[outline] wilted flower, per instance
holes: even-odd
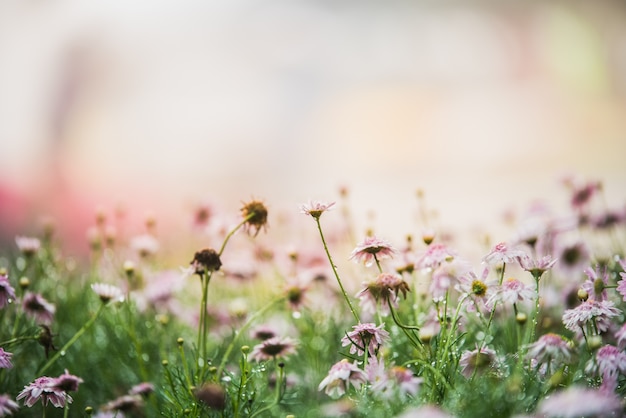
[[[316,201],[310,201],[309,204],[303,204],[301,207],[301,213],[307,214],[317,219],[326,211],[331,209],[335,204],[335,202],[328,203],[324,203]]]
[[[6,274],[0,274],[0,310],[9,303],[16,298],[14,289],[11,285]]]
[[[51,323],[54,317],[55,310],[56,310],[55,306],[44,299],[41,295],[29,292],[24,297],[22,303],[24,311],[27,315],[42,323],[47,324]]]
[[[121,289],[115,286],[109,284],[101,283],[96,283],[91,285],[92,290],[97,294],[102,302],[106,304],[111,301],[120,302],[124,300],[124,295]]]
[[[355,324],[352,331],[342,338],[342,346],[346,346],[350,345],[350,353],[354,355],[355,351],[359,356],[363,355],[366,350],[369,356],[374,356],[381,345],[389,340],[389,333],[383,328],[384,324],[377,326],[373,323]]]
[[[66,402],[71,403],[73,399],[64,391],[54,386],[55,379],[45,376],[43,376],[38,378],[33,382],[26,386],[24,388],[16,398],[16,400],[24,399],[24,405],[31,407],[40,399],[45,407],[49,402],[58,408],[65,408]]]
[[[364,241],[353,250],[349,258],[359,262],[364,262],[367,267],[371,266],[377,259],[379,261],[386,258],[391,258],[397,251],[387,242],[374,236],[370,237],[366,237]]]
[[[544,416],[548,417],[575,418],[586,416],[608,416],[621,410],[621,402],[614,394],[579,386],[570,386],[567,389],[553,393],[548,396],[539,403],[538,412]]]
[[[13,366],[11,362],[11,358],[13,354],[9,352],[6,352],[1,346],[0,349],[0,368],[9,369],[13,367]]]
[[[359,389],[367,380],[367,374],[357,366],[356,362],[350,363],[347,359],[343,359],[332,366],[328,374],[321,382],[318,388],[320,391],[325,388],[325,393],[333,398],[337,398],[343,395],[351,384],[355,389]]]
[[[279,337],[273,337],[262,342],[254,347],[250,355],[251,358],[257,361],[263,361],[273,359],[280,357],[285,357],[291,354],[295,353],[297,345],[296,341],[288,337],[281,338]]]
[[[193,259],[190,263],[192,269],[195,274],[201,275],[207,272],[211,272],[219,270],[222,265],[219,254],[213,249],[208,248],[202,250],[195,253]]]
[[[268,211],[264,203],[260,201],[256,200],[252,200],[251,202],[247,203],[241,208],[242,216],[246,219],[245,226],[246,230],[250,232],[254,228],[254,236],[258,235],[261,228],[267,228],[267,223]]]
[[[0,418],[7,415],[11,415],[19,409],[19,405],[15,402],[6,394],[0,394]]]

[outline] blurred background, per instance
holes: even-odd
[[[569,175],[603,182],[610,205],[623,205],[626,200],[626,3],[622,1],[464,1],[198,0],[134,2],[111,0],[105,2],[22,0],[0,1],[0,235],[3,243],[13,243],[14,235],[34,233],[38,216],[52,215],[66,238],[81,243],[97,209],[124,206],[129,213],[151,213],[166,226],[187,225],[193,206],[207,199],[237,211],[242,201],[261,197],[271,209],[297,213],[299,205],[309,199],[338,200],[340,187],[347,188],[353,214],[362,227],[374,227],[388,239],[404,235],[416,219],[416,190],[421,190],[442,226],[469,230],[491,222],[509,208],[521,207],[536,198],[553,199],[556,205],[569,201],[559,181]]]

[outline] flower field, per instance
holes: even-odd
[[[427,215],[406,222],[406,238],[394,243],[381,231],[355,229],[347,192],[334,201],[309,201],[282,213],[274,212],[271,202],[255,199],[242,203],[239,213],[222,213],[209,205],[199,205],[189,216],[188,229],[173,234],[160,232],[158,217],[150,217],[139,229],[123,228],[123,215],[98,211],[85,239],[89,257],[67,254],[51,220],[41,224],[36,234],[15,237],[15,245],[0,252],[0,416],[33,417],[567,417],[618,417],[626,415],[626,255],[626,206],[608,208],[601,182],[570,182],[564,186],[565,212],[540,204],[530,204],[505,226],[503,234],[461,245],[453,231],[439,231]]]

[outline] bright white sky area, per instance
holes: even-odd
[[[611,204],[626,201],[626,4],[621,1],[329,1],[254,0],[106,1],[2,1],[0,5],[0,198],[4,207],[2,228],[9,234],[31,214],[60,211],[75,221],[91,215],[96,207],[124,202],[128,207],[166,217],[186,210],[197,201],[208,199],[238,208],[241,201],[262,197],[270,207],[297,210],[307,199],[336,200],[340,186],[348,186],[355,215],[363,220],[371,210],[377,215],[368,222],[389,237],[404,236],[415,217],[415,190],[423,189],[430,207],[438,210],[441,223],[457,229],[487,223],[507,208],[525,205],[534,198],[567,199],[558,182],[566,173],[603,181]]]

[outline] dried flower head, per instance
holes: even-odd
[[[367,382],[367,374],[357,366],[356,361],[351,363],[346,359],[344,359],[332,366],[328,374],[321,382],[318,388],[320,391],[324,389],[326,394],[334,398],[337,398],[345,393],[349,387],[351,385],[358,389],[362,386],[361,385]]]
[[[40,345],[44,347],[45,351],[46,358],[48,358],[50,350],[56,350],[58,349],[54,346],[53,339],[54,336],[48,326],[44,324],[40,324],[41,329],[37,336],[37,340]]]
[[[194,393],[195,397],[201,402],[205,404],[212,409],[222,411],[226,406],[226,394],[224,389],[219,384],[215,383],[207,383],[198,388]]]
[[[222,265],[219,254],[215,250],[206,248],[200,251],[196,252],[193,259],[190,263],[195,274],[202,275],[206,273],[219,270]]]
[[[243,205],[241,209],[242,215],[246,221],[245,223],[245,227],[248,232],[254,229],[254,236],[258,235],[261,228],[266,229],[267,225],[268,210],[263,202],[257,200],[253,200]]]

